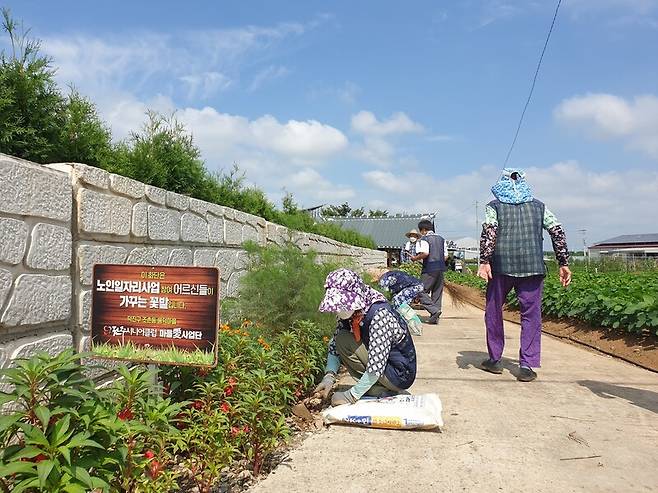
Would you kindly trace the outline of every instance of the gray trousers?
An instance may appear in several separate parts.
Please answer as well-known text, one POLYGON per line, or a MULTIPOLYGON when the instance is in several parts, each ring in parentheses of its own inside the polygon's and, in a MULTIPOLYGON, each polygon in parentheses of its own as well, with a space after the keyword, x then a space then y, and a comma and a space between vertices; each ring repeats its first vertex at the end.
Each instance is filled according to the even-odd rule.
POLYGON ((423 284, 424 290, 419 296, 420 305, 429 312, 431 316, 440 315, 442 311, 442 298, 444 283, 444 271, 437 271, 439 272, 425 273, 421 275, 421 280, 423 284))
MULTIPOLYGON (((341 329, 335 337, 336 348, 342 364, 346 366, 350 375, 358 381, 366 370, 368 358, 368 351, 364 344, 356 341, 352 333, 341 329)), ((390 382, 386 376, 382 375, 376 383, 365 394, 369 396, 378 397, 387 390, 397 392, 402 390, 390 382)))

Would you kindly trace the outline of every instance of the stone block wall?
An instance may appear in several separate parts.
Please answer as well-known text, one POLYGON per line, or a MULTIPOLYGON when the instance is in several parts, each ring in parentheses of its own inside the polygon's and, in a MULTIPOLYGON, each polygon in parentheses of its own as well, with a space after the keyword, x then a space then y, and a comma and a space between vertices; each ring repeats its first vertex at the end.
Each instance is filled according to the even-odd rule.
POLYGON ((357 269, 385 266, 386 253, 350 246, 321 236, 293 231, 252 215, 157 188, 83 164, 57 164, 42 166, 0 154, 0 368, 10 364, 11 359, 28 356, 42 349, 54 353, 72 345, 82 351, 89 341, 92 268, 95 263, 215 266, 221 269, 221 297, 236 297, 240 279, 246 270, 246 254, 242 248, 243 242, 250 240, 262 245, 292 241, 303 251, 316 250, 321 260, 347 260, 357 269))

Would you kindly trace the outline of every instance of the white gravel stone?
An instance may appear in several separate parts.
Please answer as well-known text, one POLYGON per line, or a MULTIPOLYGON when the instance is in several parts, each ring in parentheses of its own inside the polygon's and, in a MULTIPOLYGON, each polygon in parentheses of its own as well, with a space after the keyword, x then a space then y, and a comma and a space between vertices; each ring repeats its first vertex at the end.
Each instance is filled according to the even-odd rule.
POLYGON ((110 174, 110 188, 116 193, 137 199, 144 197, 145 193, 145 184, 136 180, 123 176, 114 174, 110 174))
POLYGON ((22 274, 17 277, 14 290, 0 321, 7 326, 27 325, 66 320, 70 317, 71 303, 71 279, 67 276, 52 276, 37 274, 22 274))
POLYGON ((230 277, 228 281, 226 290, 225 297, 232 298, 237 297, 239 292, 240 282, 245 273, 244 270, 240 272, 234 272, 230 277))
POLYGON ((79 323, 82 329, 85 333, 89 333, 91 329, 91 314, 92 294, 92 290, 83 290, 79 295, 79 304, 78 311, 79 323))
POLYGON ((29 268, 45 270, 68 270, 71 264, 72 252, 72 241, 71 232, 67 229, 62 227, 44 223, 39 223, 32 229, 30 249, 27 256, 26 263, 29 268))
POLYGON ((13 281, 13 276, 11 272, 7 270, 0 268, 0 310, 1 310, 8 295, 11 289, 13 281))
POLYGON ((29 358, 41 352, 45 352, 54 356, 67 349, 72 348, 73 344, 73 339, 71 334, 63 333, 59 333, 40 338, 28 338, 16 341, 10 359, 29 358))
POLYGON ((93 268, 94 264, 124 264, 128 253, 125 247, 106 245, 80 245, 77 250, 79 269, 80 281, 82 285, 91 285, 93 276, 93 268))
POLYGON ((256 228, 248 224, 243 227, 243 241, 251 241, 258 242, 259 237, 258 232, 256 228))
POLYGON ((204 218, 192 213, 183 213, 181 219, 181 240, 187 242, 204 243, 208 243, 208 239, 209 233, 208 228, 208 224, 204 218))
POLYGON ((0 154, 0 212, 19 215, 49 218, 62 221, 69 221, 71 217, 72 205, 72 185, 68 174, 50 169, 46 167, 19 160, 0 154))
POLYGON ((146 185, 145 193, 147 198, 152 202, 163 206, 166 202, 167 191, 163 189, 150 185, 146 185))
POLYGON ((28 227, 25 222, 10 218, 0 218, 0 261, 7 264, 14 265, 21 263, 26 249, 28 234, 28 227))
POLYGON ((194 266, 201 267, 214 267, 215 265, 216 250, 210 249, 199 249, 194 252, 194 266))
POLYGON ((130 224, 132 212, 132 203, 128 198, 113 196, 85 189, 81 189, 78 193, 78 220, 80 231, 88 233, 101 233, 122 236, 127 236, 130 232, 130 224))
POLYGON ((212 203, 207 203, 208 212, 213 215, 222 218, 226 217, 225 216, 225 212, 226 208, 220 205, 212 203))
POLYGON ((175 249, 171 251, 169 258, 169 265, 180 266, 192 266, 194 262, 192 251, 188 249, 175 249))
POLYGON ((166 196, 166 203, 168 207, 172 207, 179 210, 187 210, 189 207, 189 197, 169 191, 167 191, 166 196))
POLYGON ((220 276, 222 280, 228 281, 231 275, 235 270, 235 266, 237 262, 237 254, 236 250, 230 249, 223 249, 216 252, 214 265, 220 269, 220 276))
POLYGON ((148 209, 149 205, 144 202, 139 202, 133 206, 132 215, 132 222, 131 229, 132 233, 135 237, 142 238, 147 236, 148 230, 148 209))
POLYGON ((126 264, 153 265, 162 266, 167 265, 169 257, 170 251, 168 248, 151 247, 139 247, 134 249, 129 253, 126 264))
POLYGON ((79 163, 74 163, 74 175, 78 181, 96 187, 104 189, 109 189, 110 174, 106 171, 99 168, 79 163))
POLYGON ((205 215, 208 211, 210 203, 194 198, 190 198, 189 204, 189 208, 191 211, 201 215, 205 215))
POLYGON ((209 235, 209 241, 212 243, 223 244, 225 240, 224 235, 224 219, 209 214, 206 217, 208 223, 209 235))
POLYGON ((180 212, 173 210, 148 205, 148 237, 152 240, 159 240, 178 241, 180 237, 180 212))
POLYGON ((237 222, 233 221, 225 221, 225 240, 227 245, 232 245, 237 246, 242 244, 243 240, 243 225, 237 222))

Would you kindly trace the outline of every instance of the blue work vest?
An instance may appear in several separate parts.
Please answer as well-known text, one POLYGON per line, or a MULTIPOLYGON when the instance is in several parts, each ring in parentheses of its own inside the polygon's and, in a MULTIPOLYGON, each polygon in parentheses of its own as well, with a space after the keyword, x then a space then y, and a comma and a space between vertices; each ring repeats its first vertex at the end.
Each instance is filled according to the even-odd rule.
MULTIPOLYGON (((376 313, 382 309, 386 310, 393 315, 400 325, 405 331, 405 335, 401 342, 394 343, 390 351, 387 364, 384 373, 391 383, 402 389, 406 389, 410 387, 415 380, 417 367, 416 353, 412 338, 409 332, 406 322, 394 308, 388 302, 379 302, 372 305, 365 315, 361 323, 361 339, 366 348, 369 348, 370 340, 370 325, 376 313)), ((349 321, 345 324, 349 328, 349 321)))

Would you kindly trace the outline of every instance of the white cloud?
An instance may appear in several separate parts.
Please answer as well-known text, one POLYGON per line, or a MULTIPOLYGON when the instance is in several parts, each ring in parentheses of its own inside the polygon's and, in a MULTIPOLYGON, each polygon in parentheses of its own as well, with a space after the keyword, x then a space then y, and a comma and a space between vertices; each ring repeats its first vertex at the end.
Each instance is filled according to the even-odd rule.
POLYGON ((354 146, 354 153, 357 158, 363 161, 380 166, 389 166, 396 160, 396 150, 393 142, 395 138, 405 134, 415 134, 424 132, 424 127, 410 118, 403 112, 395 113, 385 120, 379 120, 372 112, 363 110, 353 115, 351 119, 351 127, 353 132, 362 136, 362 142, 354 146))
POLYGON ((257 73, 249 87, 249 91, 252 92, 257 90, 267 83, 276 79, 282 78, 290 74, 290 70, 283 66, 278 66, 272 65, 257 73))
POLYGON ((305 168, 294 173, 286 179, 286 189, 296 190, 296 196, 312 206, 319 205, 312 201, 335 203, 352 199, 357 195, 352 187, 344 185, 336 185, 332 183, 320 174, 317 170, 313 169, 305 168))
POLYGON ((361 93, 361 88, 355 82, 347 81, 342 88, 337 89, 337 94, 340 100, 346 104, 355 104, 359 94, 361 93))
POLYGON ((233 83, 230 78, 225 75, 214 71, 182 76, 178 78, 189 86, 188 95, 188 99, 194 99, 198 97, 202 99, 207 99, 218 92, 228 89, 233 83))
MULTIPOLYGON (((178 80, 181 86, 167 86, 170 92, 175 93, 179 91, 189 98, 207 98, 239 83, 246 66, 265 62, 275 54, 277 45, 286 39, 298 37, 319 26, 331 17, 320 15, 306 23, 280 23, 273 26, 248 26, 232 29, 183 31, 166 34, 147 31, 141 32, 131 32, 101 37, 92 35, 60 36, 44 37, 42 45, 43 52, 53 58, 58 80, 64 84, 72 83, 85 94, 95 99, 109 88, 118 91, 137 93, 147 84, 158 85, 158 90, 165 91, 161 81, 178 80)), ((272 75, 283 75, 279 67, 272 75)), ((265 75, 261 75, 259 84, 263 82, 265 75)))
MULTIPOLYGON (((658 171, 631 170, 598 172, 573 161, 565 161, 546 167, 526 167, 527 176, 536 197, 545 202, 564 224, 571 248, 580 248, 582 241, 578 233, 579 229, 588 229, 588 239, 592 242, 622 234, 655 232, 655 221, 651 213, 655 207, 655 198, 658 194, 658 171)), ((438 178, 422 173, 407 173, 398 175, 388 172, 376 171, 365 173, 363 178, 372 188, 359 194, 367 200, 367 206, 374 207, 384 205, 391 212, 423 212, 438 211, 438 227, 449 238, 475 235, 475 200, 479 201, 480 220, 483 214, 483 205, 493 198, 489 190, 499 176, 499 169, 487 165, 470 173, 447 178, 438 178), (382 195, 386 195, 386 200, 382 201, 382 195)))
POLYGON ((413 195, 414 191, 413 184, 405 179, 401 179, 390 172, 386 171, 370 171, 363 174, 363 177, 368 184, 386 192, 393 192, 399 194, 406 194, 413 195))
POLYGON ((555 118, 560 122, 571 127, 584 132, 590 136, 602 140, 619 139, 626 142, 629 148, 642 151, 652 157, 658 158, 658 97, 651 95, 638 96, 630 101, 614 95, 606 94, 590 94, 583 96, 577 96, 563 101, 554 111, 555 118))
POLYGON ((351 122, 352 130, 357 133, 368 136, 384 137, 385 136, 409 133, 419 133, 424 131, 423 126, 411 120, 405 113, 401 112, 394 113, 389 119, 380 122, 375 115, 369 111, 361 111, 351 117, 351 122))

